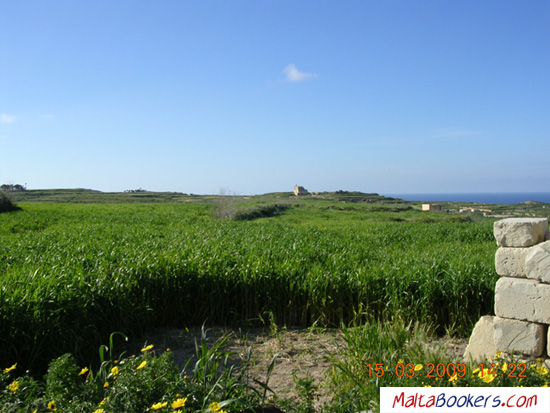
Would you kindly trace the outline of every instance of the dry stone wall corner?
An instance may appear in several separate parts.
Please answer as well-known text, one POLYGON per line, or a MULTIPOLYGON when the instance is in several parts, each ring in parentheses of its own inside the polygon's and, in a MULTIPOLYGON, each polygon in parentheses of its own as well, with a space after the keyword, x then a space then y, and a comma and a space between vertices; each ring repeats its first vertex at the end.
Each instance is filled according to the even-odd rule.
POLYGON ((482 317, 474 329, 464 355, 466 359, 482 361, 499 351, 505 351, 527 357, 550 357, 550 241, 550 235, 547 218, 508 218, 494 223, 494 235, 499 247, 495 255, 495 265, 497 274, 501 276, 495 287, 495 317, 482 317))

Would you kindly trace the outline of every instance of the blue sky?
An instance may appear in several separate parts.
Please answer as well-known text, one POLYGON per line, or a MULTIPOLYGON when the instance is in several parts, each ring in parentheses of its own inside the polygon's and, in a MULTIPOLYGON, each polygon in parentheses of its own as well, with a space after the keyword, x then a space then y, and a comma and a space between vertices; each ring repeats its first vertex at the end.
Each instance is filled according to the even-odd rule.
POLYGON ((521 192, 550 192, 550 2, 544 1, 246 1, 0 1, 0 183, 26 183, 29 188, 87 188, 113 192, 139 188, 202 194, 226 191, 242 195, 291 190, 296 183, 312 191, 353 190, 382 193, 521 192))

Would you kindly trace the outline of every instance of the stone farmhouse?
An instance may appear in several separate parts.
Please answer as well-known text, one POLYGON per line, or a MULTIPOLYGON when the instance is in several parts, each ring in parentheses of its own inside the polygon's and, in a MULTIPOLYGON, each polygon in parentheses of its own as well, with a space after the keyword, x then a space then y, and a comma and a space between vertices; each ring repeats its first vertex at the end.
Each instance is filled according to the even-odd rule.
POLYGON ((422 211, 426 211, 439 212, 441 211, 441 207, 440 205, 432 204, 422 204, 422 211))
POLYGON ((294 192, 295 196, 298 196, 309 195, 309 193, 305 188, 301 186, 295 185, 294 188, 294 192))

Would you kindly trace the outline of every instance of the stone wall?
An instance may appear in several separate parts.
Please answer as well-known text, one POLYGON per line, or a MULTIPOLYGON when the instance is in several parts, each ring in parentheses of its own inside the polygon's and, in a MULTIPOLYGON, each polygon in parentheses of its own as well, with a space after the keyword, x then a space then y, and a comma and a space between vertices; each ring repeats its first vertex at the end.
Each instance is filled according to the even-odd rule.
POLYGON ((499 247, 495 256, 496 273, 501 277, 497 282, 495 289, 495 316, 485 316, 476 324, 465 353, 465 358, 480 361, 491 358, 499 351, 511 353, 524 358, 550 358, 550 236, 547 218, 509 218, 494 223, 494 235, 499 247))

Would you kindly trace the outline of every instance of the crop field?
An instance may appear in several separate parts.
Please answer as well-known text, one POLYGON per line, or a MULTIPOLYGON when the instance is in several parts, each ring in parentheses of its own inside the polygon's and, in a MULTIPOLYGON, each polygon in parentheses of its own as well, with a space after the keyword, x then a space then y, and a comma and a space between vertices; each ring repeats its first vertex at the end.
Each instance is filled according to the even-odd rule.
MULTIPOLYGON (((472 205, 477 209, 492 209, 492 217, 478 213, 460 214, 463 203, 443 203, 443 212, 421 212, 420 204, 368 194, 341 191, 300 198, 281 193, 258 196, 202 196, 177 193, 104 193, 86 190, 41 190, 10 194, 17 207, 0 214, 0 387, 4 388, 0 401, 1 411, 49 411, 146 411, 186 405, 185 411, 223 411, 221 405, 239 409, 273 403, 293 412, 377 410, 380 386, 411 385, 411 380, 372 377, 367 367, 381 361, 392 367, 405 359, 417 368, 428 362, 457 363, 443 346, 430 343, 467 337, 481 315, 492 314, 495 283, 493 221, 509 216, 549 216, 549 205, 538 203, 511 205, 472 205), (277 329, 323 330, 346 344, 323 356, 331 366, 329 375, 323 382, 324 406, 313 404, 321 385, 310 377, 278 372, 278 380, 295 382, 297 396, 283 396, 270 391, 267 383, 275 365, 276 353, 263 376, 251 379, 247 372, 256 364, 250 357, 240 361, 242 368, 235 370, 226 362, 231 356, 222 341, 213 343, 203 334, 197 346, 191 370, 179 371, 169 352, 156 353, 149 344, 138 357, 122 355, 126 349, 122 337, 128 336, 134 343, 154 333, 194 330, 204 325, 242 332, 259 327, 268 328, 281 346, 284 339, 277 329)), ((516 383, 471 375, 460 379, 463 386, 510 386, 516 383)), ((525 386, 548 385, 546 368, 540 366, 527 377, 525 386)), ((413 381, 415 385, 455 385, 457 378, 436 382, 413 381)))
POLYGON ((136 336, 157 327, 182 327, 207 323, 211 325, 256 325, 267 319, 287 326, 335 326, 353 319, 390 320, 398 317, 431 325, 438 331, 467 336, 480 315, 491 313, 493 292, 496 276, 493 261, 496 246, 492 236, 492 221, 472 222, 443 214, 427 213, 399 205, 310 202, 293 203, 275 216, 238 221, 214 219, 216 202, 203 201, 182 203, 118 204, 18 203, 24 210, 0 215, 0 263, 2 283, 0 306, 0 361, 5 365, 16 362, 28 369, 40 370, 55 356, 68 352, 83 360, 95 353, 111 332, 117 331, 136 336))

